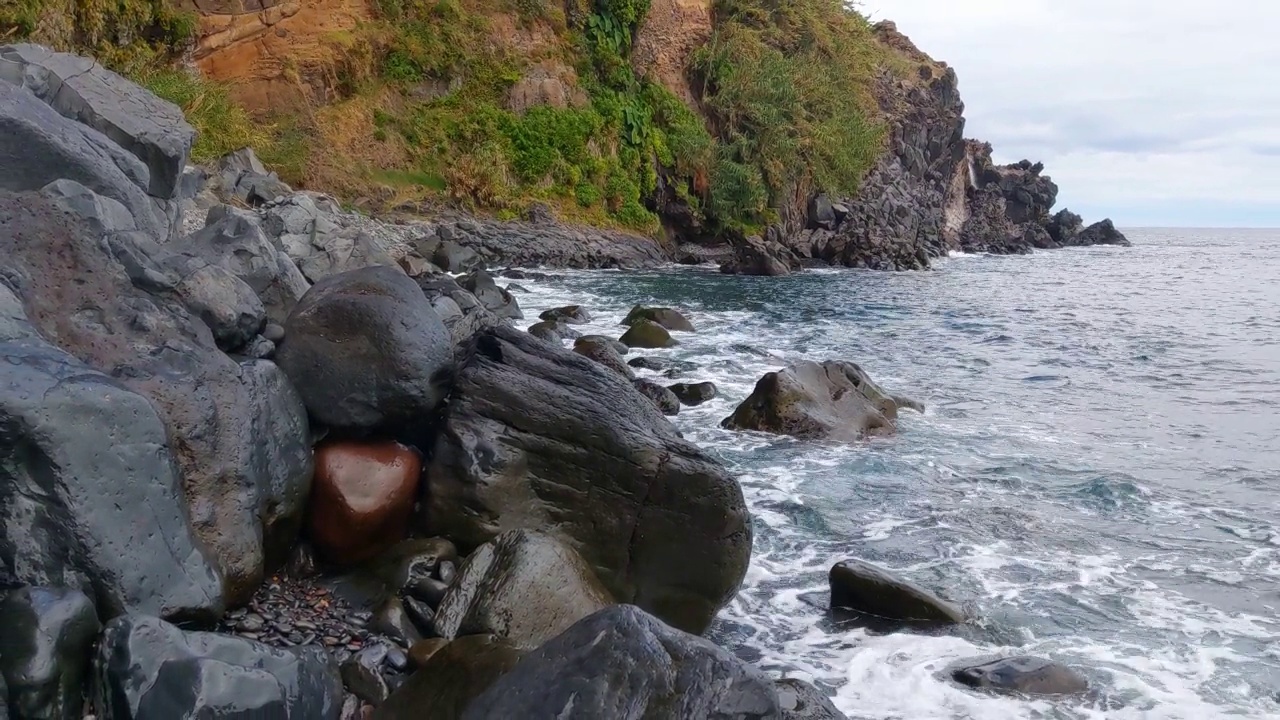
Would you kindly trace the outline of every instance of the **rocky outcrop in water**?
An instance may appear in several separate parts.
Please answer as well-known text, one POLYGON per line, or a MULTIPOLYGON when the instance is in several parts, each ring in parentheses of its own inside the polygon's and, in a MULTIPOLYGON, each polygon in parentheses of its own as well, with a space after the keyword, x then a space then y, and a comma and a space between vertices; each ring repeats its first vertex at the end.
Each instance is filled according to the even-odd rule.
POLYGON ((992 692, 1034 695, 1063 695, 1081 693, 1088 689, 1088 681, 1076 671, 1064 665, 1042 658, 1021 656, 991 660, 975 664, 964 664, 951 670, 952 678, 963 685, 992 692))
POLYGON ((892 575, 881 568, 858 560, 847 560, 836 564, 829 572, 829 582, 831 590, 831 607, 865 614, 881 620, 899 621, 919 625, 945 625, 965 622, 966 615, 960 608, 918 585, 892 575))

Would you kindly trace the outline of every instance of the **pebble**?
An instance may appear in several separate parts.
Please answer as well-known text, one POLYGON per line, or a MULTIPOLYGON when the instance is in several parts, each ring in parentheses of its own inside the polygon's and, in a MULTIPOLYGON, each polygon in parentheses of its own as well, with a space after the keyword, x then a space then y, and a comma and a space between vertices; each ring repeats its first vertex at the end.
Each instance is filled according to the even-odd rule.
POLYGON ((447 585, 452 585, 457 574, 457 569, 455 563, 448 561, 442 561, 438 568, 438 578, 447 585))
POLYGON ((394 647, 388 650, 385 661, 389 667, 398 672, 404 672, 408 669, 409 663, 406 653, 398 648, 394 647))

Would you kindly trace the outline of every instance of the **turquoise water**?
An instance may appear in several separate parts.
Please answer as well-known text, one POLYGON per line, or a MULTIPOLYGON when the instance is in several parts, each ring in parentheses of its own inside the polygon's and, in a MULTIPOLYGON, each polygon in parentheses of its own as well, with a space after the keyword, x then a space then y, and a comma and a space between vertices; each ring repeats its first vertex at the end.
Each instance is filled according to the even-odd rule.
POLYGON ((685 308, 699 330, 665 353, 699 366, 680 379, 716 381, 722 397, 674 419, 688 438, 709 449, 740 474, 757 526, 756 554, 743 589, 712 632, 717 640, 770 671, 801 676, 829 688, 851 718, 969 718, 1280 718, 1280 278, 1280 233, 1259 231, 1137 230, 1129 233, 1136 247, 1076 249, 1016 257, 964 256, 945 259, 931 272, 903 273, 827 270, 778 279, 725 277, 703 267, 642 273, 572 273, 527 285, 533 292, 519 297, 530 319, 547 307, 581 301, 597 316, 591 329, 617 335, 617 323, 634 302, 685 308), (898 435, 852 447, 730 432, 717 426, 763 374, 797 358, 856 360, 887 388, 926 402, 926 414, 904 413, 898 435), (975 609, 982 619, 975 626, 941 634, 878 634, 834 624, 822 609, 829 565, 849 555, 880 563, 975 609), (993 653, 1033 653, 1078 666, 1097 688, 1086 698, 1058 701, 993 698, 953 685, 939 672, 956 659, 993 653))

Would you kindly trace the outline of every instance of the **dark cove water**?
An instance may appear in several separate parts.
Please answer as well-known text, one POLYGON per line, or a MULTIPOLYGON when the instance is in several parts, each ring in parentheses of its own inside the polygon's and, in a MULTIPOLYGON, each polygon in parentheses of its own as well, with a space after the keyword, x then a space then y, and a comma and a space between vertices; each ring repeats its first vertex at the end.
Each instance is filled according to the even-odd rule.
POLYGON ((706 269, 580 273, 534 284, 520 300, 528 312, 581 301, 597 316, 591 329, 618 335, 617 323, 634 302, 684 307, 700 330, 666 353, 699 366, 683 378, 716 381, 722 397, 675 419, 688 438, 713 452, 740 474, 758 528, 754 559, 742 591, 713 631, 716 640, 771 671, 804 677, 831 689, 850 717, 915 720, 967 718, 1276 718, 1280 707, 1280 231, 1139 230, 1129 233, 1136 247, 1068 250, 1017 257, 967 256, 945 259, 931 272, 897 274, 832 269, 778 279, 724 277, 706 269), (927 402, 926 414, 903 413, 899 435, 852 447, 722 431, 718 425, 764 373, 798 358, 854 360, 889 390, 927 402), (977 626, 941 634, 881 633, 835 625, 823 610, 829 565, 850 555, 880 563, 981 611, 977 626), (1069 701, 993 698, 956 686, 939 674, 954 660, 993 653, 1038 654, 1084 668, 1100 692, 1069 701))

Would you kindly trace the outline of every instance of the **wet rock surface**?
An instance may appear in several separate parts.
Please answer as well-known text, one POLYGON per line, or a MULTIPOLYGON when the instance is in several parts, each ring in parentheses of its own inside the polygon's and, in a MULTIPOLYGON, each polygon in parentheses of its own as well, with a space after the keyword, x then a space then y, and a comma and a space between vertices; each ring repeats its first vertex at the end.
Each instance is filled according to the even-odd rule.
POLYGON ((717 386, 709 381, 699 383, 679 383, 668 386, 667 389, 673 393, 682 405, 697 406, 716 398, 718 394, 717 386))
POLYGON ((573 352, 589 359, 629 380, 635 380, 635 374, 616 349, 612 340, 587 336, 577 339, 573 347, 573 352))
POLYGON ((308 516, 308 534, 314 546, 326 560, 339 565, 351 565, 374 557, 405 537, 418 489, 422 461, 415 450, 391 441, 335 441, 322 444, 316 450, 316 470, 308 516))
POLYGON ((671 308, 653 307, 646 307, 638 305, 633 308, 622 322, 623 325, 633 326, 642 320, 650 321, 670 331, 694 332, 695 328, 689 320, 680 312, 671 308))
POLYGON ((774 686, 778 695, 782 720, 849 720, 846 716, 835 707, 828 695, 809 683, 795 679, 783 679, 775 682, 774 686))
POLYGON ((566 324, 584 324, 591 321, 591 315, 582 305, 571 305, 557 308, 553 308, 542 312, 539 316, 541 320, 549 322, 560 322, 566 324))
POLYGON ((492 328, 475 337, 470 359, 461 366, 427 473, 428 485, 419 523, 425 532, 453 537, 464 551, 494 539, 501 529, 518 527, 553 532, 577 549, 616 600, 640 605, 679 627, 700 633, 738 587, 750 556, 751 531, 741 488, 721 465, 678 436, 674 427, 625 379, 587 359, 508 328, 492 328))
POLYGON ((914 583, 894 576, 882 568, 857 560, 846 560, 835 565, 829 572, 832 608, 850 610, 888 620, 899 620, 909 624, 942 625, 961 623, 967 619, 962 609, 914 583))
MULTIPOLYGON (((479 695, 515 666, 522 653, 505 640, 491 635, 468 635, 451 641, 429 654, 425 662, 374 713, 373 720, 457 720, 479 695)), ((523 717, 497 715, 493 717, 523 717)))
POLYGON ((855 364, 842 361, 801 361, 776 372, 766 374, 757 384, 752 393, 721 425, 729 429, 761 431, 807 438, 853 441, 871 435, 895 432, 899 406, 922 407, 917 403, 890 395, 877 385, 855 364))
POLYGON ((645 318, 640 318, 633 321, 630 327, 620 338, 620 342, 630 348, 644 348, 648 349, 672 347, 678 344, 665 327, 645 318))
POLYGON ((657 383, 644 379, 638 379, 633 382, 634 387, 642 394, 651 400, 654 404, 664 415, 673 416, 679 413, 681 402, 673 391, 657 383))
POLYGON ((562 720, 635 717, 772 719, 781 717, 778 694, 765 676, 705 639, 675 630, 631 605, 612 606, 584 619, 522 659, 470 705, 461 717, 467 720, 490 718, 557 718, 562 720))
POLYGON ((1076 671, 1066 666, 1043 658, 1019 656, 992 660, 975 664, 964 664, 951 670, 951 677, 961 684, 978 689, 1001 693, 1017 693, 1031 695, 1064 695, 1084 692, 1088 687, 1088 681, 1076 671))
POLYGON ((8 705, 12 706, 16 718, 38 718, 79 720, 81 714, 91 652, 101 626, 91 600, 79 591, 28 587, 4 593, 0 600, 0 668, 8 693, 8 705))

